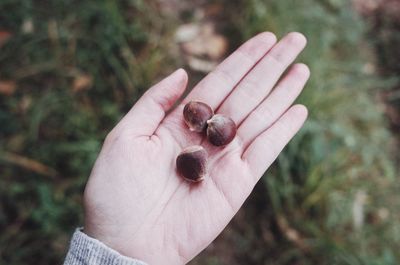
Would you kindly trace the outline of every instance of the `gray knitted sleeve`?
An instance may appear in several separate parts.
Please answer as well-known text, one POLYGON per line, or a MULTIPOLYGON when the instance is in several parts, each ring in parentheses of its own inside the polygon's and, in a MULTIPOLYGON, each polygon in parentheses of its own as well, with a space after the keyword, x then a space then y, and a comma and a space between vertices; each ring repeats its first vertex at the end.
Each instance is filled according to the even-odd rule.
POLYGON ((70 247, 63 265, 128 265, 147 265, 144 262, 127 257, 120 254, 116 251, 108 247, 101 242, 84 234, 81 229, 77 229, 74 233, 70 243, 70 247))

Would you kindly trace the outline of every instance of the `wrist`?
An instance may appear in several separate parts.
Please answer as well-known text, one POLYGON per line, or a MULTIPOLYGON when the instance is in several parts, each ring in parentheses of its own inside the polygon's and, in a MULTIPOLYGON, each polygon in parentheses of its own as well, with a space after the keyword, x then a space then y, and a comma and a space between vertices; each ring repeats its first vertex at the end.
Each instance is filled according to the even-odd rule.
MULTIPOLYGON (((179 248, 171 242, 162 242, 154 239, 149 235, 141 233, 141 231, 137 231, 134 236, 122 228, 124 225, 115 225, 107 226, 107 229, 86 222, 85 225, 84 232, 89 236, 98 240, 119 253, 127 257, 138 259, 153 265, 164 264, 162 265, 171 264, 183 264, 187 263, 189 259, 179 252, 179 248)), ((159 231, 160 234, 164 232, 159 231)), ((154 228, 153 231, 158 229, 154 228)))
POLYGON ((104 264, 104 262, 110 265, 147 265, 142 261, 125 256, 96 239, 91 237, 86 234, 82 232, 82 228, 78 228, 74 233, 70 245, 70 247, 65 260, 64 265, 70 265, 93 264, 104 264))

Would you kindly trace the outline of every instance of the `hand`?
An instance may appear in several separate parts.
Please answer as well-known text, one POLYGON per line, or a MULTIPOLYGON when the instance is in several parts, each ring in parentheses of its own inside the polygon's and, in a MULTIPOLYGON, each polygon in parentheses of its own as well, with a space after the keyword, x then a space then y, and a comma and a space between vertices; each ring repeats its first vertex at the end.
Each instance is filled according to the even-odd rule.
POLYGON ((202 80, 175 109, 170 110, 183 93, 187 83, 187 76, 184 70, 178 70, 148 90, 109 134, 93 169, 84 193, 85 215, 85 232, 123 254, 153 264, 182 264, 189 261, 215 239, 233 217, 248 196, 259 179, 289 141, 301 127, 307 116, 307 109, 301 105, 291 106, 309 77, 308 67, 303 64, 294 64, 282 80, 278 80, 287 67, 291 64, 306 44, 306 39, 300 33, 290 33, 277 44, 274 34, 265 32, 254 37, 245 43, 202 80), (184 104, 193 99, 207 103, 218 112, 231 117, 238 126, 237 137, 225 148, 211 146, 200 134, 190 132, 183 121, 182 112, 184 104), (183 148, 200 143, 209 153, 209 177, 200 183, 194 185, 183 180, 176 172, 175 159, 183 148))

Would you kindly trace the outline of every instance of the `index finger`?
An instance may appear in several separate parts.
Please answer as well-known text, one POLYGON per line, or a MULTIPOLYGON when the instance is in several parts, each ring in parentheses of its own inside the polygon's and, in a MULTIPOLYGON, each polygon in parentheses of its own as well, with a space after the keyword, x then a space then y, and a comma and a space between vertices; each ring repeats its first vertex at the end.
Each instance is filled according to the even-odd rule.
POLYGON ((276 42, 276 36, 270 32, 264 32, 255 36, 243 44, 220 64, 194 87, 187 97, 181 102, 184 104, 191 100, 198 100, 206 103, 215 109, 220 105, 238 83, 273 46, 276 42))

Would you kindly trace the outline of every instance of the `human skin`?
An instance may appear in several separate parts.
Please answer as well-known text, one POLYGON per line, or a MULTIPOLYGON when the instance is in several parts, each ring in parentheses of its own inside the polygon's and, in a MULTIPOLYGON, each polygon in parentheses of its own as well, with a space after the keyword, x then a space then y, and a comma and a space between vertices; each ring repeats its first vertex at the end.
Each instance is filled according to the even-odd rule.
POLYGON ((273 33, 263 32, 247 41, 195 86, 191 92, 174 108, 186 88, 188 76, 184 70, 179 69, 149 89, 108 135, 92 171, 84 192, 85 220, 84 232, 126 256, 142 260, 150 264, 185 264, 210 244, 226 226, 250 194, 257 182, 289 141, 302 126, 307 116, 307 109, 301 105, 292 105, 308 80, 310 72, 306 64, 291 64, 306 45, 306 38, 301 33, 290 33, 277 42, 273 33), (208 103, 216 112, 230 116, 236 123, 238 127, 236 138, 226 147, 217 147, 210 145, 202 134, 191 132, 183 122, 182 107, 191 99, 208 103), (209 167, 208 177, 198 184, 188 183, 177 174, 175 160, 180 151, 189 145, 202 145, 209 154, 209 167), (288 72, 280 79, 283 73, 289 67, 288 72))

